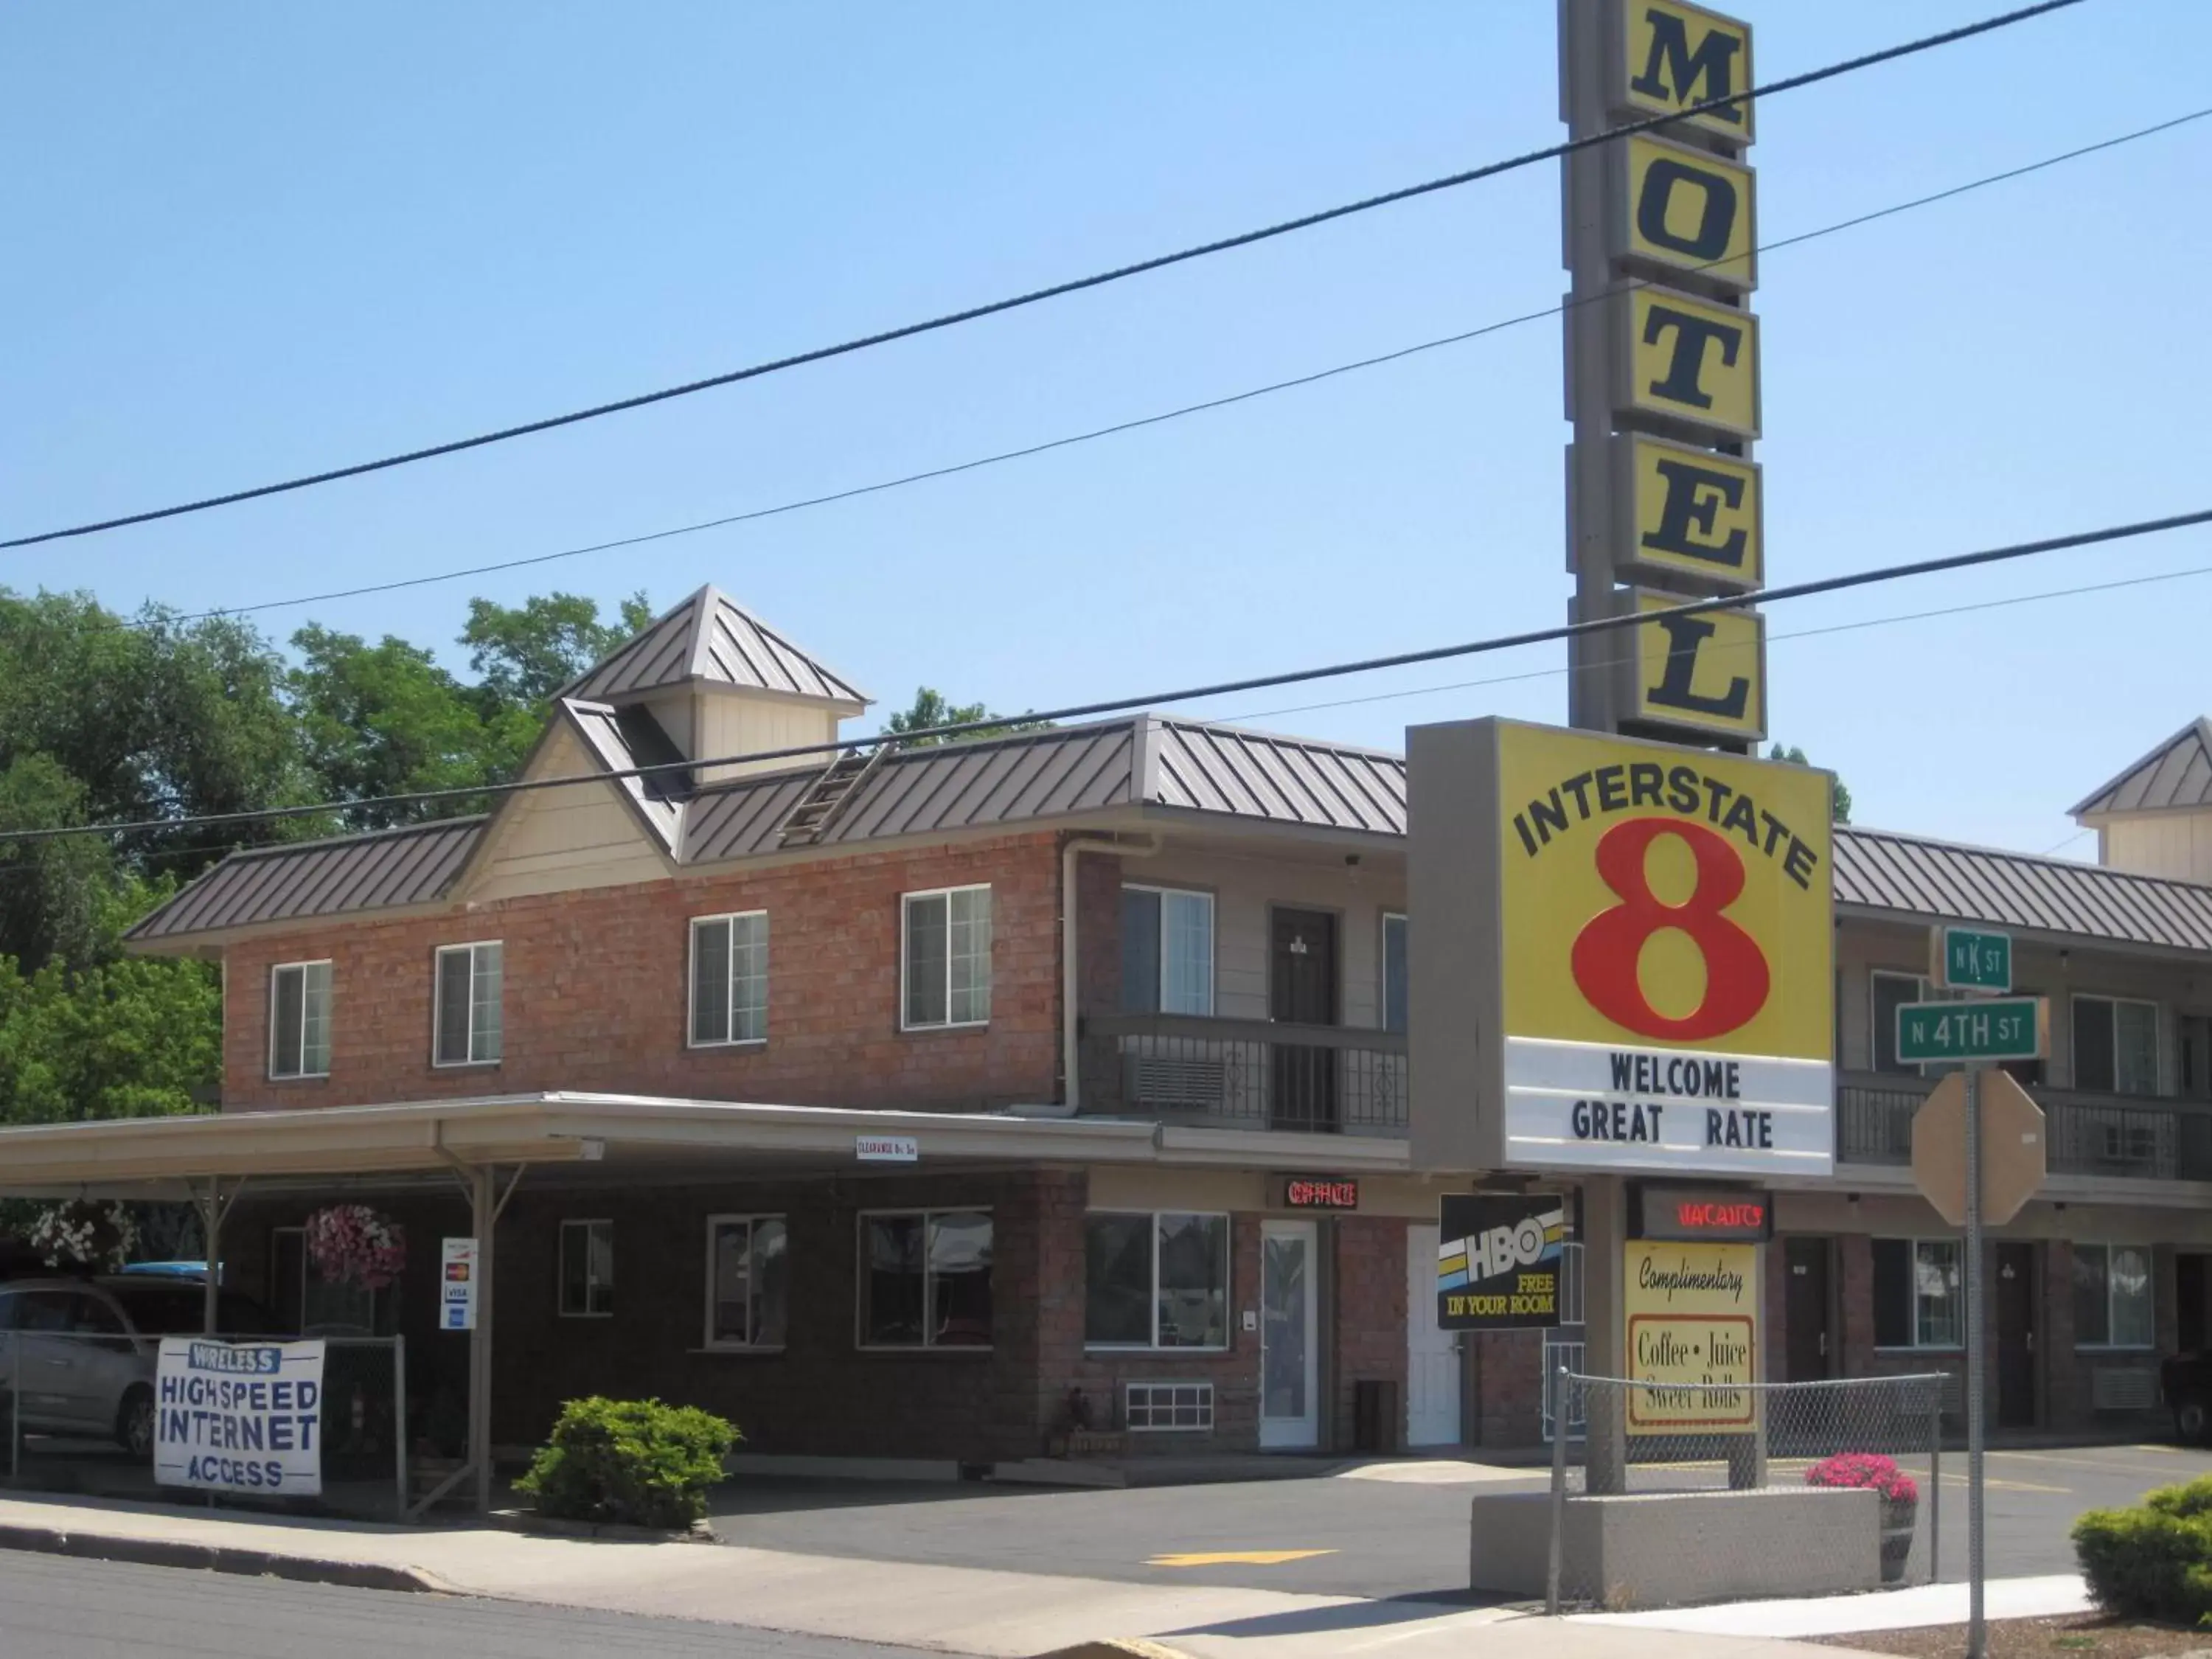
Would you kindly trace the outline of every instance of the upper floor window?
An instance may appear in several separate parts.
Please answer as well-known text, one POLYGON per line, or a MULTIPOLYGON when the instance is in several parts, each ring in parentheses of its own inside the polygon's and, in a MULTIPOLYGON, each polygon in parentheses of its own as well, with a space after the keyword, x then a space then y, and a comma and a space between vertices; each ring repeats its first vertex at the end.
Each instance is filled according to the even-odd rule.
POLYGON ((908 1030, 983 1024, 990 1018, 992 919, 990 887, 979 885, 906 894, 902 900, 902 1024, 908 1030))
POLYGON ((2159 1093, 2159 1011, 2153 1002, 2079 995, 2073 998, 2071 1026, 2074 1088, 2088 1091, 2141 1095, 2159 1093))
POLYGON ((270 1018, 270 1077, 276 1079, 327 1076, 330 1066, 331 962, 325 960, 276 965, 271 970, 270 1018))
POLYGON ((1121 912, 1122 1009, 1126 1012, 1211 1016, 1213 1012, 1213 896, 1206 892, 1129 884, 1122 889, 1121 912))
POLYGON ((1403 914, 1386 913, 1382 919, 1382 998, 1383 1029, 1400 1033, 1407 1031, 1407 919, 1403 914))
POLYGON ((441 947, 437 952, 434 1059, 440 1066, 497 1063, 502 1054, 502 1006, 503 946, 499 940, 441 947))
POLYGON ((691 926, 690 1042, 694 1047, 764 1042, 767 1033, 769 921, 765 911, 693 919, 691 926))

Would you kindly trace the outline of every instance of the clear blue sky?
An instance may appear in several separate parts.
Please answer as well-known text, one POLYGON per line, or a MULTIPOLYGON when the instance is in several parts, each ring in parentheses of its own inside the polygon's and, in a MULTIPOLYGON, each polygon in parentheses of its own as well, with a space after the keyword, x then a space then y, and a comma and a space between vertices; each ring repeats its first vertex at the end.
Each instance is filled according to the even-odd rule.
MULTIPOLYGON (((1279 3, 1099 8, 757 5, 18 6, 0 17, 1 313, 0 532, 17 533, 268 480, 718 371, 1461 167, 1558 138, 1552 0, 1357 7, 1279 3)), ((648 592, 658 605, 713 580, 896 707, 919 683, 1019 709, 1547 624, 1563 616, 1559 326, 1550 321, 1225 411, 867 500, 540 570, 315 608, 331 626, 450 642, 471 593, 648 592)), ((0 556, 0 580, 201 609, 555 550, 953 462, 1459 331, 1559 298, 1557 172, 1549 165, 1004 319, 483 453, 173 523, 0 556)), ((2207 505, 2210 122, 1768 258, 1762 266, 1771 571, 1779 581, 2207 505)), ((2038 850, 2069 834, 2064 806, 2211 702, 2202 671, 2211 577, 1774 645, 1777 733, 1845 775, 1863 822, 2038 850)), ((2212 9, 2196 0, 2096 0, 2054 18, 1775 100, 1760 111, 1760 228, 1777 238, 2211 103, 2212 9)), ((1407 723, 1492 713, 1563 720, 1559 677, 1290 713, 1293 706, 1557 667, 1555 648, 1217 702, 1201 712, 1395 748, 1407 723)), ((1774 633, 2212 563, 2203 532, 1776 609, 1774 633)), ((1996 3, 1749 3, 1767 78, 1981 15, 1996 3)), ((310 613, 261 618, 280 637, 310 613)))

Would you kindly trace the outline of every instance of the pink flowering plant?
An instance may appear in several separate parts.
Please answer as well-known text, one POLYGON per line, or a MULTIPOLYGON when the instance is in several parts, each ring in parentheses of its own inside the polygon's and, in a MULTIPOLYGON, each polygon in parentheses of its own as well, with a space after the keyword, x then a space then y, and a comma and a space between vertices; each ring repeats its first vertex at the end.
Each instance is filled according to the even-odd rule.
POLYGON ((373 1291, 384 1289, 397 1281, 407 1261, 403 1228, 365 1205, 349 1204, 330 1206, 310 1215, 305 1225, 306 1249, 319 1276, 327 1282, 357 1285, 373 1291))
POLYGON ((1867 1453, 1847 1453, 1833 1455, 1814 1465, 1806 1472, 1806 1483, 1810 1486, 1841 1489, 1870 1489, 1878 1492, 1885 1503, 1898 1504, 1917 1504, 1918 1493, 1916 1481, 1887 1456, 1867 1453))

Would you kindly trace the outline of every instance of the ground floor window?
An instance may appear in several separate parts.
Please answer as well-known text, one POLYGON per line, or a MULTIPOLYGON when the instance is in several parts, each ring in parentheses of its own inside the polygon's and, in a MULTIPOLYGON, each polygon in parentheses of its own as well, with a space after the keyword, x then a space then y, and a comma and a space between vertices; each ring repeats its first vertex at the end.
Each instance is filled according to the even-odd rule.
POLYGON ((1872 1240, 1875 1337, 1877 1348, 1957 1348, 1965 1340, 1961 1247, 1956 1240, 1872 1240))
POLYGON ((1220 1349, 1228 1346, 1230 1222, 1224 1214, 1173 1212, 1097 1213, 1086 1218, 1085 1343, 1097 1346, 1220 1349))
POLYGON ((559 1237, 559 1313, 562 1317, 605 1317, 612 1315, 612 1220, 601 1218, 562 1220, 559 1237))
POLYGON ((992 1295, 993 1221, 987 1211, 916 1211, 864 1213, 860 1221, 859 1342, 867 1347, 984 1347, 992 1344, 992 1295))
POLYGON ((2145 1246, 2076 1243, 2072 1248, 2076 1346, 2148 1348, 2155 1344, 2150 1249, 2145 1246))
POLYGON ((706 1346, 711 1348, 781 1348, 786 1343, 788 1314, 788 1257, 787 1222, 782 1216, 717 1215, 708 1220, 708 1292, 706 1346))

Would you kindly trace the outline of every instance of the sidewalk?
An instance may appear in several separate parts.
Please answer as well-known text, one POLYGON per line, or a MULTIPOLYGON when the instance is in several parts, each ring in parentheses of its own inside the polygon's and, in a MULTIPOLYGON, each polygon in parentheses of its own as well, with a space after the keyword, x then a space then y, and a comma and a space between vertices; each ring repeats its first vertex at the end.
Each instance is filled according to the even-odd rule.
POLYGON ((721 1545, 568 1540, 483 1528, 416 1528, 279 1518, 241 1519, 155 1505, 71 1503, 0 1498, 0 1547, 238 1571, 683 1618, 1006 1659, 1020 1659, 1109 1637, 1148 1637, 1194 1659, 1316 1659, 1387 1652, 1395 1659, 1435 1659, 1463 1654, 1470 1633, 1480 1630, 1484 1659, 1803 1659, 1804 1650, 1766 1637, 1695 1634, 1543 1620, 1503 1608, 1461 1608, 1429 1601, 1363 1600, 1223 1587, 1133 1584, 1084 1578, 805 1555, 721 1545))

